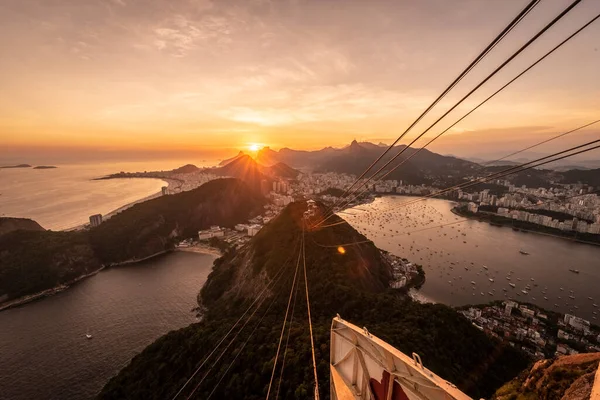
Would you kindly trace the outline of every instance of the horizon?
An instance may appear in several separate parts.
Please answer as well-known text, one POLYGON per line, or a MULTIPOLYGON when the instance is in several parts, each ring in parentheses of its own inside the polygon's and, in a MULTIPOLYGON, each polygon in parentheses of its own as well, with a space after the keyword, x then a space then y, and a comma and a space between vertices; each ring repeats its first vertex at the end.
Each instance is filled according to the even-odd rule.
MULTIPOLYGON (((153 167, 163 165, 168 168, 191 164, 205 166, 215 165, 222 161, 234 158, 241 152, 255 159, 258 153, 266 149, 270 149, 276 152, 285 149, 296 151, 303 151, 316 152, 330 148, 341 150, 351 145, 354 140, 359 144, 370 144, 380 146, 383 150, 392 142, 361 140, 353 139, 352 141, 340 146, 327 146, 311 149, 284 147, 275 150, 272 146, 251 143, 243 148, 227 148, 215 153, 185 151, 181 152, 136 152, 132 154, 129 150, 110 150, 103 152, 96 149, 90 153, 80 150, 76 153, 57 151, 49 151, 45 148, 31 149, 23 155, 12 151, 4 155, 0 155, 0 167, 20 164, 73 166, 88 165, 104 165, 108 163, 114 163, 126 165, 140 164, 150 162, 153 167)), ((458 158, 475 162, 487 162, 505 156, 507 152, 511 152, 512 146, 505 149, 498 149, 484 153, 479 152, 463 155, 450 152, 444 153, 438 153, 429 147, 425 150, 444 156, 458 158)), ((548 167, 561 167, 567 165, 579 168, 600 168, 600 163, 594 151, 571 157, 567 160, 548 164, 548 167)), ((526 151, 505 159, 506 161, 519 162, 536 158, 550 154, 550 149, 546 151, 526 151)), ((581 135, 588 135, 591 139, 595 139, 595 132, 582 132, 581 135)), ((559 149, 567 144, 557 144, 553 147, 559 149)), ((394 147, 405 146, 402 142, 394 147)), ((420 146, 411 146, 417 150, 420 146)), ((578 144, 575 140, 571 142, 578 144)))
POLYGON ((600 0, 0 0, 0 327, 0 397, 14 400, 49 399, 282 399, 401 398, 407 400, 559 398, 566 400, 600 395, 600 302, 598 298, 600 235, 600 0))
MULTIPOLYGON (((414 4, 348 2, 343 10, 324 2, 248 2, 103 0, 65 1, 50 6, 38 0, 22 1, 10 0, 0 5, 0 57, 5 73, 0 78, 5 96, 0 102, 0 140, 12 160, 38 159, 42 162, 100 160, 138 160, 188 157, 224 159, 251 146, 311 150, 348 145, 350 139, 389 144, 526 3, 522 0, 483 4, 472 0, 462 0, 459 5, 437 0, 414 4)), ((488 154, 492 158, 594 120, 600 107, 600 82, 595 75, 600 68, 600 55, 595 38, 600 36, 600 27, 596 23, 515 84, 451 130, 429 149, 433 152, 467 158, 488 154)), ((584 1, 537 42, 424 137, 434 136, 600 10, 600 5, 584 1)), ((541 4, 439 104, 444 111, 570 2, 562 0, 541 4)), ((600 136, 600 130, 592 127, 543 148, 549 152, 600 136)), ((422 120, 401 143, 406 144, 443 113, 435 111, 422 120)))

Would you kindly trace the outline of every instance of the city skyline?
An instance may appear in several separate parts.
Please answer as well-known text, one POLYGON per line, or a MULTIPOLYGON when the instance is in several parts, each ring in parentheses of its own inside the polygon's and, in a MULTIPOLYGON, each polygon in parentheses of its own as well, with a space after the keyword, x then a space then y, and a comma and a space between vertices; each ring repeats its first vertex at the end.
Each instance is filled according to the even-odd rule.
MULTIPOLYGON (((352 140, 391 143, 526 3, 522 0, 488 3, 467 0, 452 4, 436 0, 413 4, 349 1, 341 8, 330 2, 304 1, 277 2, 259 1, 248 2, 97 0, 51 2, 10 0, 0 5, 0 64, 5 72, 0 78, 5 95, 0 101, 0 139, 13 155, 51 154, 87 158, 94 153, 121 154, 140 158, 156 156, 165 157, 200 154, 221 159, 256 144, 277 149, 284 147, 313 150, 328 146, 342 147, 352 140)), ((433 152, 469 157, 504 150, 509 151, 597 119, 600 106, 600 84, 594 73, 600 69, 600 54, 594 39, 600 35, 599 25, 593 25, 430 147, 433 152)), ((411 140, 567 5, 569 1, 542 2, 435 110, 405 138, 411 140)), ((600 5, 584 1, 535 44, 430 132, 435 135, 600 11, 600 5)), ((598 137, 600 130, 592 127, 543 149, 551 151, 598 137)))

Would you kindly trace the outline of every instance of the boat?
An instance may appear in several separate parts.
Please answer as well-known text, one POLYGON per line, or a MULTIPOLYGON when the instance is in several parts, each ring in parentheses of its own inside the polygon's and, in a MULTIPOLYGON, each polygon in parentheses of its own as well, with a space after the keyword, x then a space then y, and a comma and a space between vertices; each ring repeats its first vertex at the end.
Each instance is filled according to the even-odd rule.
POLYGON ((489 278, 489 281, 493 283, 494 281, 494 279, 493 278, 489 278))
POLYGON ((526 294, 527 294, 529 293, 525 290, 521 290, 521 293, 526 294))
POLYGON ((509 287, 510 285, 513 289, 514 288, 517 286, 513 283, 509 283, 509 287))
POLYGON ((571 295, 571 296, 568 297, 571 299, 575 299, 575 297, 571 295))
POLYGON ((488 270, 488 267, 485 265, 482 266, 482 267, 487 270, 488 270))
POLYGON ((523 250, 519 250, 519 252, 523 255, 528 255, 531 254, 523 250))
POLYGON ((471 284, 474 285, 477 283, 475 281, 471 281, 471 284))
POLYGON ((579 270, 575 269, 569 269, 569 271, 575 273, 575 274, 579 274, 580 272, 579 270))
POLYGON ((491 297, 493 294, 492 292, 488 292, 488 293, 491 297))

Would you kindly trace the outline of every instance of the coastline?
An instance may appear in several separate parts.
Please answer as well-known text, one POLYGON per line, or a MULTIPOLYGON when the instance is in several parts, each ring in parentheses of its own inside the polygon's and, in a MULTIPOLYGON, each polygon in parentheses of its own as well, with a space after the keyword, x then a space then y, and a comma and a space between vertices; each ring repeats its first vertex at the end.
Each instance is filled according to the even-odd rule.
POLYGON ((177 247, 175 251, 188 252, 200 254, 204 254, 211 255, 217 257, 222 257, 223 255, 221 251, 217 248, 198 244, 198 245, 187 247, 177 247))
MULTIPOLYGON (((46 290, 29 295, 23 296, 15 299, 0 303, 0 312, 9 309, 18 307, 59 293, 66 290, 85 279, 93 276, 106 269, 110 268, 137 264, 172 252, 175 250, 164 250, 140 259, 132 259, 117 263, 107 265, 103 265, 98 269, 92 272, 80 276, 68 282, 46 290)), ((206 246, 200 246, 193 248, 179 248, 174 251, 184 251, 202 254, 206 254, 218 257, 222 256, 221 252, 218 249, 206 246)))
POLYGON ((414 301, 423 304, 437 304, 437 302, 429 298, 421 293, 418 289, 412 288, 408 291, 408 293, 409 297, 414 301))
POLYGON ((493 225, 489 215, 477 213, 478 215, 460 212, 455 205, 451 210, 452 213, 463 218, 488 223, 489 225, 501 227, 511 227, 516 230, 527 233, 531 233, 566 240, 573 242, 596 246, 600 246, 600 243, 592 242, 565 235, 560 235, 535 229, 528 229, 521 226, 515 227, 512 225, 513 221, 500 217, 504 220, 493 221, 493 225))
POLYGON ((8 309, 17 307, 54 295, 63 291, 85 279, 93 276, 97 274, 106 268, 106 266, 102 266, 102 267, 92 272, 83 275, 70 281, 55 287, 40 292, 25 296, 2 303, 0 303, 0 312, 8 309))
MULTIPOLYGON (((126 204, 103 215, 103 220, 107 220, 119 213, 127 209, 132 207, 137 204, 157 198, 162 196, 162 191, 158 192, 145 197, 126 204)), ((70 231, 81 230, 85 228, 89 223, 85 223, 76 226, 63 229, 61 230, 66 232, 70 231)), ((168 188, 175 184, 176 180, 171 179, 167 178, 150 178, 155 179, 165 182, 168 188)), ((108 179, 134 179, 132 178, 118 178, 105 178, 108 179)))
POLYGON ((169 253, 173 251, 171 250, 163 250, 145 257, 140 259, 135 258, 116 263, 110 264, 107 266, 108 268, 121 266, 130 265, 146 261, 169 253))

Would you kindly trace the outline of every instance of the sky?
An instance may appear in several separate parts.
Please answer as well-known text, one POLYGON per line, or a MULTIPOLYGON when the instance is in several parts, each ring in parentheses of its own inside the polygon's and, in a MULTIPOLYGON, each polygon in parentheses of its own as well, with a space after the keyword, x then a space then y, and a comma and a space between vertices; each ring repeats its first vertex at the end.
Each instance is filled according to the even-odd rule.
MULTIPOLYGON (((426 0, 418 1, 373 0, 1 0, 0 11, 0 144, 12 158, 54 156, 69 158, 123 158, 188 156, 223 157, 254 144, 302 149, 345 146, 352 140, 391 143, 514 17, 528 0, 426 0)), ((600 21, 598 21, 431 146, 431 151, 468 157, 497 156, 600 118, 600 21)), ((421 123, 405 139, 412 140, 572 1, 568 0, 542 0, 526 19, 421 123)), ((585 0, 530 48, 429 132, 436 135, 573 31, 600 12, 600 1, 585 0)), ((557 150, 600 137, 600 124, 551 144, 539 151, 557 150)))

